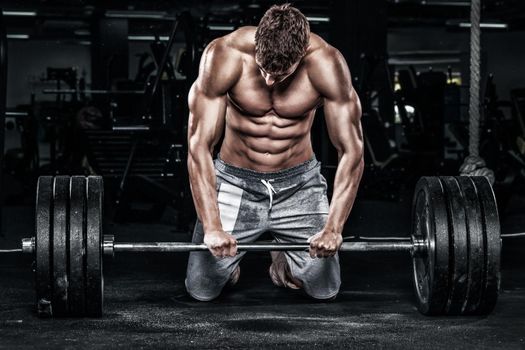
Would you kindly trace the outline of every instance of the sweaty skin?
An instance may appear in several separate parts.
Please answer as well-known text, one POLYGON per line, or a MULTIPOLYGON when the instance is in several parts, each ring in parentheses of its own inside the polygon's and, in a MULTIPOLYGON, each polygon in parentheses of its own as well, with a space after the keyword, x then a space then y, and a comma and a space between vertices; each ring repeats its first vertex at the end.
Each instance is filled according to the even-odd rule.
POLYGON ((224 133, 220 154, 225 163, 261 172, 272 172, 295 166, 309 160, 313 155, 310 133, 316 109, 323 105, 325 118, 330 139, 338 153, 338 164, 328 218, 323 230, 310 238, 310 255, 320 257, 333 256, 342 244, 342 230, 353 205, 363 169, 363 139, 360 119, 361 115, 360 101, 352 86, 349 69, 341 53, 312 32, 306 55, 286 72, 265 72, 255 61, 255 27, 242 27, 232 33, 211 42, 204 52, 200 62, 199 75, 189 92, 188 165, 191 189, 198 216, 204 227, 204 242, 215 256, 235 256, 237 250, 236 239, 222 229, 216 195, 216 179, 212 156, 213 149, 224 133))

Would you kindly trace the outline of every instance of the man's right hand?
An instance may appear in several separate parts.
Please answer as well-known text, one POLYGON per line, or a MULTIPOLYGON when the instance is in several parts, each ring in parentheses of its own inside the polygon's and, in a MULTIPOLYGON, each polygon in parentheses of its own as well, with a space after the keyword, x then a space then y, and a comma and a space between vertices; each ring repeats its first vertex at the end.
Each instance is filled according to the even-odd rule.
POLYGON ((234 257, 237 253, 237 242, 235 238, 230 234, 222 230, 207 231, 204 236, 204 242, 212 254, 216 257, 220 257, 222 258, 227 256, 234 257))

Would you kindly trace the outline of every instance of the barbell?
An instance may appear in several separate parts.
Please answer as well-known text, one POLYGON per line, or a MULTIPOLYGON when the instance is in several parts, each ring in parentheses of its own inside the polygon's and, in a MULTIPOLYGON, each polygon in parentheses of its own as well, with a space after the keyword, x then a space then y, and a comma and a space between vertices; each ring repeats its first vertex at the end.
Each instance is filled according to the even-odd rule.
MULTIPOLYGON (((496 304, 500 283, 500 264, 501 242, 499 219, 494 194, 490 184, 485 177, 422 177, 417 183, 413 199, 412 214, 412 233, 405 239, 373 239, 344 242, 339 250, 347 252, 390 251, 410 252, 412 259, 412 271, 418 311, 426 315, 478 315, 491 313, 496 304)), ((38 179, 36 200, 35 237, 23 238, 21 252, 34 254, 34 267, 37 313, 42 317, 80 316, 97 317, 103 314, 104 283, 103 274, 103 256, 112 256, 120 252, 177 252, 204 251, 208 248, 203 244, 176 242, 115 242, 114 235, 103 235, 103 179, 98 176, 43 176, 38 179)), ((292 243, 256 242, 247 244, 238 244, 238 251, 306 251, 310 247, 307 242, 292 243)))

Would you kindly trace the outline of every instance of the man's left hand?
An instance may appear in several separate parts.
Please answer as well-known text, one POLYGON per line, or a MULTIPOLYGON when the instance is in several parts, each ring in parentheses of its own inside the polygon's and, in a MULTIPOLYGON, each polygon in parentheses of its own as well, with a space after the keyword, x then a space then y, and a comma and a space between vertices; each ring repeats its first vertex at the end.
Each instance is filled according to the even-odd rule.
POLYGON ((339 249, 342 243, 342 235, 338 233, 334 232, 330 230, 325 229, 311 237, 307 240, 310 244, 309 254, 313 258, 323 258, 330 257, 335 255, 339 249))

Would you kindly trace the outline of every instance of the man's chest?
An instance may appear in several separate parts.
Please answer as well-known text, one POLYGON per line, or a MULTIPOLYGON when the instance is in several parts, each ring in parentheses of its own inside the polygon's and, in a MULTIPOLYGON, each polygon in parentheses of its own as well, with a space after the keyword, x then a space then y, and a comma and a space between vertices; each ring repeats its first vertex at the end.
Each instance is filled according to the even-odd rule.
POLYGON ((262 116, 272 111, 283 117, 287 117, 302 116, 319 106, 321 102, 320 96, 310 83, 306 74, 300 73, 288 81, 276 84, 272 87, 269 87, 265 84, 263 79, 255 74, 246 75, 232 88, 228 95, 230 100, 234 107, 242 113, 257 116, 262 116))

